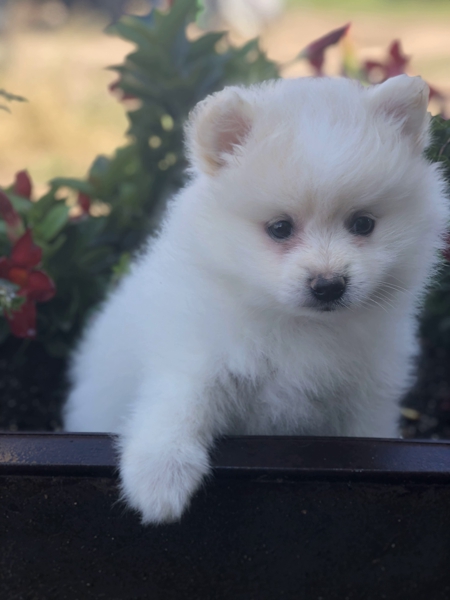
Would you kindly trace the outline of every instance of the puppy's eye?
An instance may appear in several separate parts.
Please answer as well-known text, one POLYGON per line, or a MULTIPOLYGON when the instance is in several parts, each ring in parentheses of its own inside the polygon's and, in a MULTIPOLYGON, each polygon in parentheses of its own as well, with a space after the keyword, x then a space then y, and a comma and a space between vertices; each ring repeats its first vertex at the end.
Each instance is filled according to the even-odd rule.
POLYGON ((367 216, 359 216, 352 221, 350 228, 350 232, 356 235, 366 236, 370 234, 374 230, 375 224, 375 220, 367 216))
POLYGON ((292 235, 293 231, 293 226, 291 222, 287 220, 281 220, 276 222, 269 226, 268 226, 267 230, 270 236, 276 240, 283 240, 288 238, 292 235))

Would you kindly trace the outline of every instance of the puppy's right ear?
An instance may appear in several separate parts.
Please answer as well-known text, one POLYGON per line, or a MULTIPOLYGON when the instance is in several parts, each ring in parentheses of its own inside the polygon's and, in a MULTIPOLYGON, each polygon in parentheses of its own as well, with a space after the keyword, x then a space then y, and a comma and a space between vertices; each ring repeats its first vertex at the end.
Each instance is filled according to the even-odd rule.
POLYGON ((369 89, 370 98, 375 112, 383 115, 396 125, 403 135, 408 136, 421 153, 428 142, 429 117, 427 110, 429 95, 429 86, 419 77, 412 77, 402 74, 388 80, 369 89))
POLYGON ((208 97, 197 105, 191 113, 186 130, 187 146, 192 164, 206 174, 213 175, 228 162, 231 157, 238 155, 249 135, 252 127, 253 115, 250 104, 243 97, 242 89, 235 87, 229 87, 208 97))

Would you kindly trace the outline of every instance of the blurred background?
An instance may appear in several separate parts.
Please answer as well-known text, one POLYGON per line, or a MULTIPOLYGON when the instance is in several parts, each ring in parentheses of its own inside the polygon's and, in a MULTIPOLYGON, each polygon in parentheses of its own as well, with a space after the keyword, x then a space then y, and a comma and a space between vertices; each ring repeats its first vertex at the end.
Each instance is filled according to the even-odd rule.
MULTIPOLYGON (((120 63, 133 46, 118 38, 105 34, 105 28, 123 12, 142 15, 149 11, 152 3, 145 0, 0 0, 0 88, 27 98, 27 102, 10 104, 11 114, 0 112, 0 186, 11 183, 15 171, 28 168, 38 191, 43 191, 48 180, 56 176, 83 176, 97 154, 109 154, 123 142, 127 123, 125 110, 107 87, 118 77, 106 68, 120 63)), ((348 22, 352 23, 346 42, 346 52, 352 52, 360 60, 383 60, 392 41, 399 38, 406 56, 411 57, 406 71, 411 74, 419 74, 442 93, 450 96, 450 0, 249 0, 204 0, 205 11, 198 27, 230 29, 231 39, 236 43, 261 34, 262 46, 271 58, 282 64, 288 63, 311 41, 348 22)), ((339 72, 343 47, 333 46, 327 51, 326 72, 333 75, 339 72)), ((310 64, 301 61, 281 70, 286 77, 312 74, 310 64)), ((196 35, 195 26, 190 33, 196 35)))

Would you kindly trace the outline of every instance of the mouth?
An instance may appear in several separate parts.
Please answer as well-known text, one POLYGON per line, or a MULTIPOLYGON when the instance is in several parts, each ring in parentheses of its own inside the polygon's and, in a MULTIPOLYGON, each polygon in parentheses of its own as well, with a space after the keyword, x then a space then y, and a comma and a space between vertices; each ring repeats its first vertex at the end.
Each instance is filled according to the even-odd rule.
POLYGON ((324 306, 326 307, 318 308, 319 312, 334 312, 339 307, 333 306, 324 306))
POLYGON ((337 300, 331 301, 325 303, 323 302, 312 303, 307 306, 312 309, 316 312, 322 313, 329 312, 334 312, 340 310, 345 309, 349 307, 349 303, 341 299, 337 300))

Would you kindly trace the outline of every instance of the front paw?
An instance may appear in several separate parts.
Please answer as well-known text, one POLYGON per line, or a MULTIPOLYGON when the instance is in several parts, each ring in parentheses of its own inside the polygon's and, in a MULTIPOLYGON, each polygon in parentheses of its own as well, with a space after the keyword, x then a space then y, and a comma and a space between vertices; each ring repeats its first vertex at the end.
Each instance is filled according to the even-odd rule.
POLYGON ((187 446, 171 447, 141 447, 131 444, 123 448, 120 464, 122 496, 126 503, 141 514, 143 523, 164 523, 178 520, 186 508, 192 496, 209 470, 209 464, 207 452, 202 446, 193 444, 187 446))

